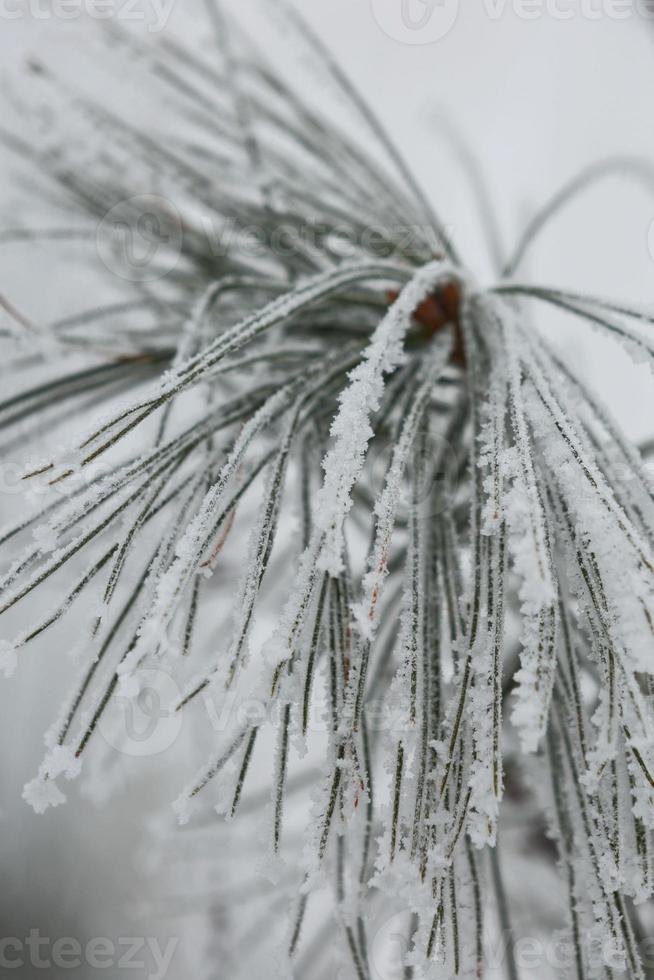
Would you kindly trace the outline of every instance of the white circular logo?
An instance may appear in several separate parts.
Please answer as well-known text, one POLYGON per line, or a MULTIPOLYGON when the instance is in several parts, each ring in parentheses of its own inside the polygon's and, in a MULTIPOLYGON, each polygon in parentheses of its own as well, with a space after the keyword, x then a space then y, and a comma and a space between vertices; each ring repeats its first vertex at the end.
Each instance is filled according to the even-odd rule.
POLYGON ((371 0, 373 16, 383 31, 391 38, 405 44, 416 45, 433 43, 445 37, 455 25, 459 11, 459 0, 371 0))
POLYGON ((149 668, 138 670, 121 681, 97 724, 107 744, 121 753, 134 757, 145 757, 160 754, 172 746, 181 731, 183 720, 182 713, 174 710, 180 699, 180 689, 170 675, 159 669, 149 668))
POLYGON ((648 245, 648 250, 651 258, 654 260, 654 220, 653 218, 648 227, 647 241, 648 245))
MULTIPOLYGON (((458 474, 460 467, 457 454, 449 441, 429 427, 428 422, 423 422, 413 443, 424 441, 423 464, 418 468, 415 453, 411 453, 405 467, 396 512, 398 519, 407 520, 412 503, 418 506, 417 516, 419 521, 431 522, 434 518, 450 511, 454 503, 458 487, 458 474)), ((372 444, 367 455, 366 463, 362 476, 362 487, 372 500, 376 499, 383 487, 393 458, 394 440, 378 437, 372 444)))
POLYGON ((411 944, 411 914, 406 911, 401 911, 386 919, 376 930, 370 945, 370 959, 375 980, 402 980, 406 975, 407 959, 411 944))
POLYGON ((182 247, 182 223, 178 211, 170 201, 155 195, 138 195, 119 202, 106 213, 98 227, 96 235, 96 250, 104 265, 117 276, 133 282, 146 282, 162 278, 175 268, 180 256, 182 247))

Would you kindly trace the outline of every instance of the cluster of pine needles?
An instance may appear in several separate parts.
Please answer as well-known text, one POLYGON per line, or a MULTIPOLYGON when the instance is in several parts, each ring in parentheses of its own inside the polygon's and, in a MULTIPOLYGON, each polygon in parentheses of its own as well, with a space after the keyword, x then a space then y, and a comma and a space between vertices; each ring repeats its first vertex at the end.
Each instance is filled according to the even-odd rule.
MULTIPOLYGON (((202 801, 237 819, 257 757, 264 757, 270 785, 259 801, 271 870, 293 898, 284 954, 291 972, 302 951, 304 917, 318 893, 324 920, 341 932, 353 976, 370 980, 369 912, 400 899, 412 918, 407 977, 484 976, 489 913, 510 921, 498 849, 498 816, 504 792, 532 777, 545 834, 555 843, 572 977, 646 977, 642 943, 654 881, 652 858, 654 819, 654 507, 650 472, 605 408, 572 372, 529 318, 535 304, 555 309, 611 335, 640 360, 654 357, 653 315, 625 304, 518 280, 519 264, 541 231, 575 195, 615 172, 652 183, 649 164, 622 158, 602 162, 572 180, 531 221, 510 258, 495 252, 496 283, 480 288, 384 129, 310 28, 282 3, 277 5, 323 77, 339 91, 360 125, 357 140, 329 120, 270 66, 251 40, 210 1, 211 57, 168 36, 147 44, 112 23, 102 28, 113 58, 129 62, 164 112, 144 131, 35 61, 29 72, 38 103, 66 110, 39 114, 39 141, 3 131, 3 146, 19 157, 24 181, 50 218, 47 227, 4 225, 0 249, 22 249, 51 240, 84 270, 100 227, 116 205, 127 222, 139 221, 143 187, 153 190, 149 216, 159 231, 160 277, 104 271, 122 298, 34 325, 7 293, 2 335, 16 388, 0 402, 0 432, 6 453, 31 437, 66 447, 29 465, 19 485, 30 505, 0 532, 5 564, 0 583, 0 613, 7 624, 0 659, 7 674, 30 653, 30 644, 67 617, 81 636, 82 673, 47 736, 47 756, 24 795, 39 811, 64 801, 60 780, 77 776, 114 697, 135 686, 147 668, 169 673, 180 689, 174 712, 194 713, 237 692, 263 707, 255 721, 233 711, 209 758, 186 783, 175 808, 191 826, 202 801), (231 235, 229 248, 212 251, 200 216, 231 235), (275 618, 262 645, 254 634, 263 607, 275 618), (66 127, 86 140, 82 164, 66 127), (219 575, 232 548, 237 575, 219 575), (45 615, 38 595, 59 596, 45 615), (303 775, 292 772, 308 752, 311 765, 303 775), (245 239, 253 227, 260 231, 256 250, 245 239)), ((518 976, 510 945, 505 973, 518 976)))

